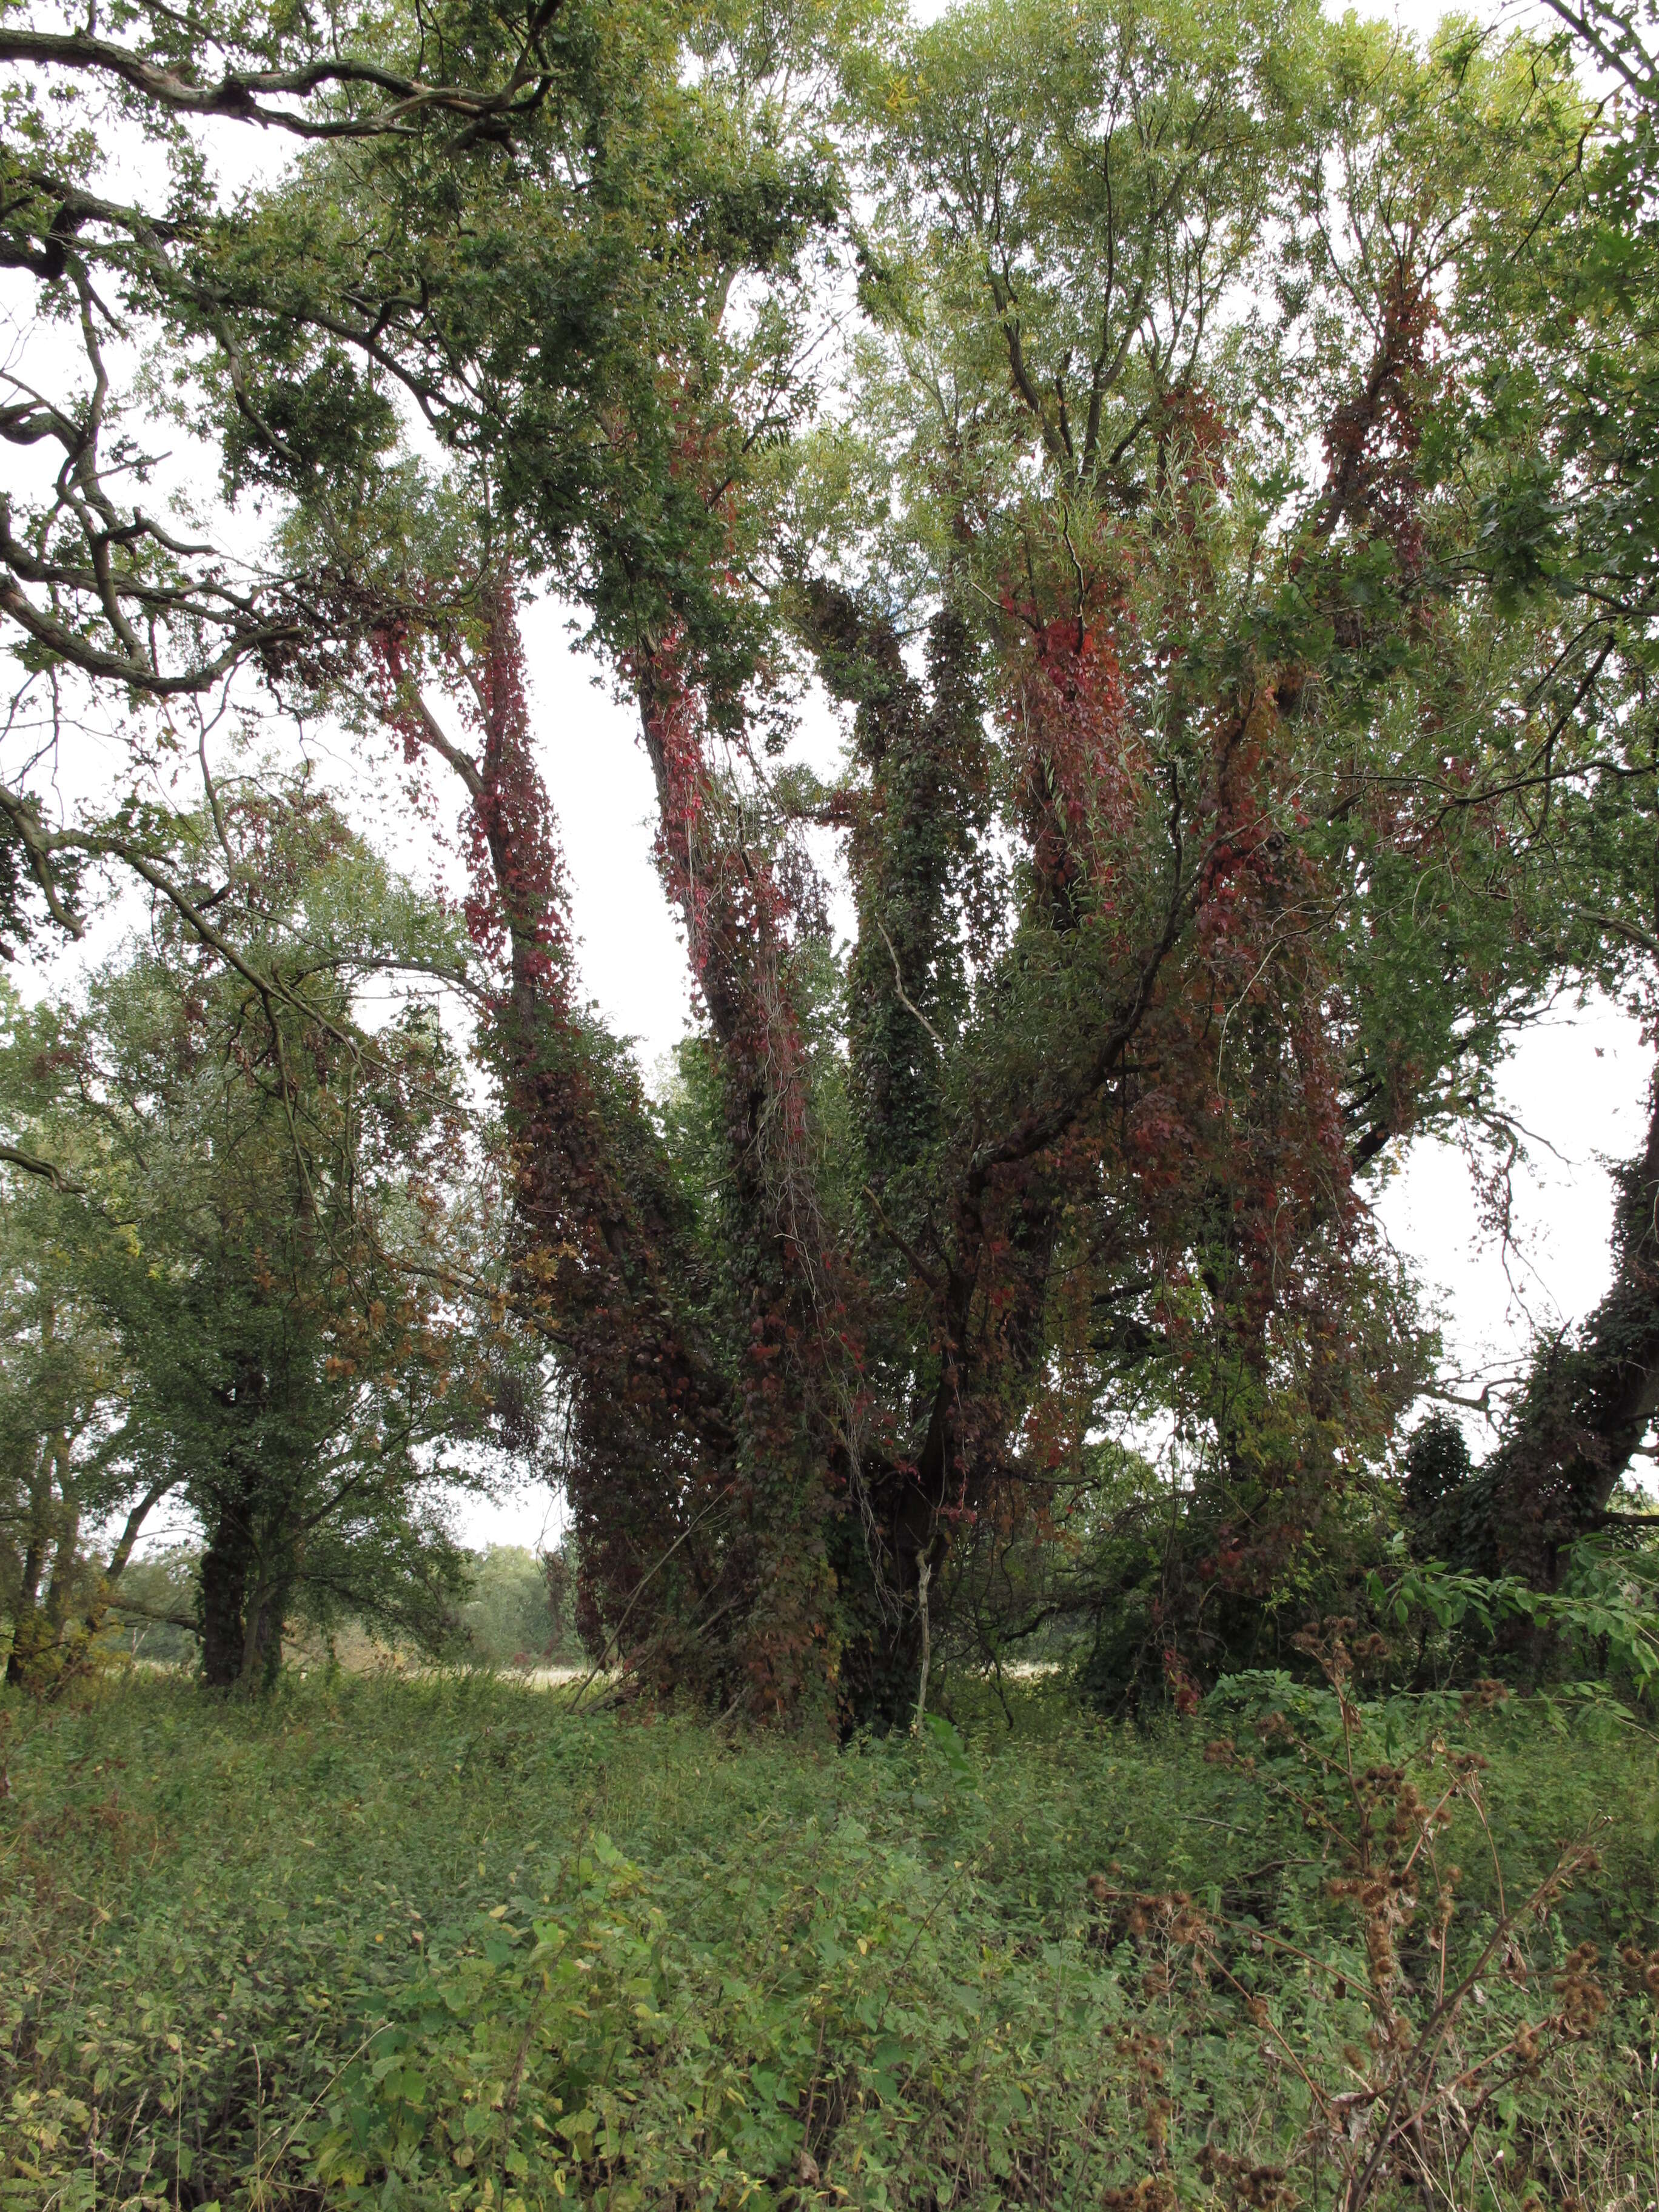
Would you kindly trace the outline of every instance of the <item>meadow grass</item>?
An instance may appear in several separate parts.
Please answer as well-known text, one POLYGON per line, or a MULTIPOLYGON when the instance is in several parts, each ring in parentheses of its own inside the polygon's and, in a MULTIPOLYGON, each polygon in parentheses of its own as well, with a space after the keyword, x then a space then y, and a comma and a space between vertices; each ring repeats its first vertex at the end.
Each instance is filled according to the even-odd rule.
MULTIPOLYGON (((1364 1930, 1331 1892, 1333 1852, 1281 1789, 1213 1749, 1214 1716, 1133 1729, 1079 1711, 1058 1685, 1027 1685, 1006 1718, 958 1692, 955 1728, 850 1746, 718 1734, 694 1718, 572 1712, 564 1697, 487 1678, 287 1682, 264 1705, 219 1705, 184 1680, 151 1675, 105 1684, 74 1706, 0 1705, 0 2209, 356 2206, 536 2212, 554 2205, 1224 2205, 1339 2203, 1354 2163, 1321 2113, 1366 2072, 1364 1930)), ((1594 1944, 1601 1990, 1507 2080, 1468 2154, 1443 2160, 1448 2203, 1648 2206, 1659 2200, 1653 1992, 1632 1964, 1659 1942, 1659 1778, 1650 1736, 1540 1709, 1468 1717, 1491 1835, 1452 1832, 1445 1848, 1467 1863, 1449 1913, 1454 1951, 1546 1879, 1563 1840, 1594 1833, 1601 1862, 1505 1945, 1449 2035, 1449 2065, 1571 2008, 1594 1944)), ((1406 1934, 1401 1975, 1433 1975, 1406 1934)))

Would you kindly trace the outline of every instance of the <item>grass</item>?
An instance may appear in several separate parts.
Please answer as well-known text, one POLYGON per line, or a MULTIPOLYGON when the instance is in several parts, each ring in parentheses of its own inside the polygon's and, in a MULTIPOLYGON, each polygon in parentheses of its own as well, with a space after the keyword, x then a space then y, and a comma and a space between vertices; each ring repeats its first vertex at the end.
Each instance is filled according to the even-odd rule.
MULTIPOLYGON (((215 1706, 183 1680, 118 1680, 74 1709, 0 1705, 0 2208, 9 2212, 137 2206, 475 2208, 788 2205, 1352 2205, 1370 2129, 1406 2060, 1382 2032, 1364 1906, 1331 1894, 1341 1834, 1310 1825, 1310 1778, 1324 1771, 1310 1720, 1267 1728, 1262 1761, 1217 1751, 1215 1712, 1139 1734, 1081 1715, 1048 1685, 1023 1692, 1015 1722, 964 1712, 926 1740, 833 1747, 719 1736, 693 1720, 572 1714, 556 1696, 485 1679, 289 1684, 262 1707, 215 1706)), ((1437 1850, 1468 1869, 1445 1890, 1449 1955, 1478 1962, 1467 2001, 1448 2025, 1430 1944, 1407 1914, 1382 2003, 1415 2025, 1411 2065, 1438 2068, 1421 2113, 1446 2136, 1428 2185, 1445 2203, 1650 2205, 1659 2200, 1654 1990, 1659 1978, 1659 1782, 1651 1737, 1538 1711, 1452 1717, 1488 1763, 1437 1850), (1559 1897, 1547 1889, 1561 1842, 1595 1832, 1601 1862, 1559 1897), (1457 2118, 1487 2099, 1462 2148, 1457 2118)), ((1419 1742, 1370 1772, 1428 1773, 1447 1725, 1430 1713, 1419 1742)), ((1380 2201, 1406 2196, 1405 2166, 1384 2157, 1364 2185, 1380 2201)))

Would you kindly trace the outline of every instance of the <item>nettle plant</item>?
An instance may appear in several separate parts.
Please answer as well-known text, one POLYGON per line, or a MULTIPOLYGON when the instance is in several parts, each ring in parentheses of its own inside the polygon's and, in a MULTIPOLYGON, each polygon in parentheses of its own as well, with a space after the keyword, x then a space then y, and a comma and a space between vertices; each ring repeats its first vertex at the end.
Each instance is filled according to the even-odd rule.
MULTIPOLYGON (((1613 1999, 1595 1943, 1568 1942, 1559 1907, 1600 1865, 1590 1836, 1565 1843, 1544 1875, 1516 1890, 1508 1881, 1482 1784, 1487 1760, 1452 1740, 1459 1719, 1488 1713, 1508 1692, 1488 1680, 1457 1697, 1363 1701, 1356 1674, 1386 1655, 1378 1638, 1357 1638, 1350 1619, 1310 1625, 1295 1641, 1323 1680, 1312 1686, 1266 1673, 1229 1677, 1207 1701, 1236 1724, 1207 1745, 1206 1757, 1264 1791, 1273 1813, 1307 1844, 1261 1869, 1277 1898, 1269 1910, 1252 1881, 1240 1893, 1138 1894, 1097 1874, 1089 1883, 1108 1942, 1132 1941, 1142 1958, 1142 1998, 1170 2008, 1176 2029, 1154 2060, 1148 2109, 1157 2117, 1166 2057, 1242 2008, 1282 2096, 1270 2146, 1283 2164, 1261 2163, 1206 2145, 1198 2178, 1232 2203, 1274 2205, 1328 2171, 1340 2212, 1406 2190, 1449 2205, 1468 2196, 1530 2201, 1529 2124, 1549 2101, 1544 2077, 1553 2061, 1598 2032, 1613 1999), (1485 1876, 1473 1880, 1453 1854, 1480 1851, 1485 1876)), ((1642 2004, 1659 1996, 1659 1954, 1632 1938, 1620 1948, 1625 1995, 1642 2004)), ((1148 2121, 1155 2171, 1167 2167, 1161 2128, 1148 2121)))

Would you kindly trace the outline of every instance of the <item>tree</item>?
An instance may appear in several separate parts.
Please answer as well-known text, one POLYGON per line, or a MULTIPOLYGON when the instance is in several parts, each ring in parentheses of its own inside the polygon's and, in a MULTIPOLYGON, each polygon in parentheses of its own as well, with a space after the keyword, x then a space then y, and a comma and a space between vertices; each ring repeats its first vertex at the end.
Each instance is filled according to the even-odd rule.
POLYGON ((465 1583, 465 1565, 431 1502, 439 1484, 464 1479, 441 1446, 489 1435, 509 1406, 525 1431, 526 1376, 495 1340, 489 1164, 474 1151, 453 1060, 432 1010, 415 1004, 373 1032, 353 1016, 353 987, 399 962, 444 951, 447 926, 389 876, 325 804, 303 789, 273 792, 253 779, 220 792, 214 816, 188 827, 219 846, 228 879, 215 910, 267 976, 307 984, 302 1007, 252 988, 165 911, 153 917, 150 941, 95 977, 83 1012, 21 1018, 9 1055, 9 1109, 35 1157, 74 1164, 50 1194, 82 1304, 96 1312, 124 1355, 127 1464, 157 1466, 198 1514, 207 1537, 199 1570, 203 1674, 210 1685, 255 1686, 271 1677, 291 1613, 326 1624, 346 1611, 441 1642, 465 1583), (125 1264, 108 1266, 112 1235, 125 1264))
MULTIPOLYGON (((16 51, 36 68, 118 78, 144 127, 176 152, 175 213, 123 208, 81 189, 95 153, 28 103, 22 126, 52 157, 20 161, 15 257, 79 316, 94 375, 74 416, 20 403, 15 433, 32 444, 55 434, 92 477, 106 383, 87 287, 118 270, 131 309, 163 334, 193 418, 220 424, 229 492, 290 503, 294 560, 275 563, 228 614, 204 601, 223 562, 170 574, 165 605, 126 572, 100 579, 116 544, 160 559, 147 516, 114 528, 100 489, 90 547, 45 572, 36 553, 17 555, 9 608, 48 662, 161 696, 191 693, 246 659, 280 689, 333 691, 363 641, 401 696, 411 641, 429 635, 445 655, 477 641, 481 698, 514 656, 507 616, 518 559, 577 583, 613 650, 647 660, 665 638, 691 633, 720 699, 730 703, 755 660, 758 629, 746 600, 726 589, 738 503, 726 494, 792 415, 793 321, 771 306, 726 314, 748 280, 786 295, 801 247, 836 205, 833 167, 811 125, 834 10, 676 16, 652 9, 571 9, 530 21, 465 18, 453 47, 473 84, 519 83, 529 53, 535 94, 492 110, 483 131, 423 76, 451 27, 393 64, 379 17, 342 27, 325 52, 250 54, 228 26, 204 24, 183 67, 170 18, 135 17, 131 49, 114 56, 38 37, 16 51), (327 145, 265 204, 216 212, 176 128, 201 52, 225 45, 242 115, 281 94, 286 126, 327 145), (453 483, 427 501, 416 471, 383 469, 400 401, 417 406, 453 459, 453 483), (134 595, 194 656, 168 672, 134 651, 121 627, 134 595), (54 628, 23 588, 32 582, 76 613, 54 628), (228 641, 207 656, 196 648, 216 615, 228 641), (392 81, 402 85, 388 128, 377 103, 392 81)), ((632 1210, 630 1147, 647 1118, 615 1050, 554 1004, 545 1040, 526 1019, 545 941, 545 848, 538 793, 523 784, 499 807, 500 732, 470 774, 456 757, 495 881, 494 917, 477 921, 524 946, 505 1025, 515 1120, 534 1105, 543 1188, 590 1187, 576 1224, 617 1243, 632 1210), (601 1143, 590 1084, 619 1111, 620 1146, 601 1143)), ((8 814, 42 896, 70 920, 57 874, 66 856, 118 860, 157 875, 125 818, 92 830, 50 828, 19 793, 8 814)), ((599 1297, 589 1304, 587 1407, 638 1418, 616 1370, 638 1370, 599 1297)), ((623 1460, 616 1434, 605 1471, 662 1491, 672 1519, 684 1458, 671 1405, 647 1421, 653 1452, 623 1460)), ((645 1230, 624 1262, 634 1320, 654 1328, 673 1254, 641 1249, 658 1224, 648 1187, 645 1230)), ((520 1281, 533 1310, 536 1275, 568 1243, 545 1204, 520 1281)), ((36 539, 85 530, 52 491, 31 519, 36 539)), ((181 916, 211 943, 213 926, 184 885, 163 881, 181 916)), ((700 1358, 670 1351, 688 1389, 700 1358)))
MULTIPOLYGON (((1228 496, 1227 416, 1197 385, 1216 302, 1257 250, 1267 194, 1346 130, 1358 162, 1397 120, 1331 99, 1306 127, 1274 77, 1320 64, 1310 16, 1272 33, 1096 13, 1073 70, 1073 19, 1001 10, 924 41, 925 100, 883 92, 884 150, 928 238, 893 325, 931 315, 949 366, 910 361, 869 380, 879 411, 921 410, 866 466, 906 488, 902 554, 863 597, 813 568, 803 528, 767 591, 752 544, 764 483, 743 483, 708 607, 683 594, 655 622, 599 611, 639 696, 660 800, 659 865, 682 915, 709 1031, 684 1125, 717 1186, 688 1218, 663 1167, 627 1180, 664 1197, 627 1210, 567 1133, 595 1120, 550 1041, 569 1024, 541 818, 514 794, 520 857, 511 857, 487 763, 520 756, 510 602, 497 585, 468 641, 427 648, 427 670, 469 669, 483 750, 466 765, 502 925, 515 944, 515 1022, 542 1042, 516 1108, 528 1250, 562 1254, 553 1306, 602 1323, 577 1370, 574 1498, 592 1606, 674 1680, 702 1676, 716 1696, 781 1706, 826 1678, 862 1709, 902 1710, 913 1682, 923 1588, 961 1524, 1049 1490, 1126 1367, 1214 1436, 1269 1560, 1296 1518, 1262 1502, 1328 1487, 1336 1448, 1384 1431, 1411 1358, 1389 1344, 1389 1288, 1364 1260, 1342 1132, 1342 1070, 1324 1037, 1354 863, 1292 830, 1302 781, 1323 776, 1392 669, 1421 592, 1383 589, 1375 634, 1319 605, 1310 564, 1370 592, 1407 538, 1405 382, 1423 334, 1399 285, 1376 301, 1379 362, 1360 408, 1335 385, 1328 488, 1279 559, 1305 611, 1263 606, 1253 556, 1291 433, 1228 496), (830 793, 766 775, 729 677, 737 617, 787 614, 858 721, 848 778, 830 793), (859 918, 842 1075, 798 836, 802 819, 847 826, 859 918), (1099 117, 1103 81, 1127 88, 1121 161, 1109 123, 1104 195, 1067 196, 1082 117, 1099 117), (1109 308, 1074 438, 1064 363, 1100 281, 1109 308), (905 668, 890 579, 936 605, 927 687, 905 668), (1273 742, 1315 693, 1314 667, 1352 703, 1282 761, 1273 742), (986 133, 983 114, 1011 112, 1011 70, 1040 91, 1029 131, 986 133), (1054 270, 1053 297, 1014 308, 1015 270, 1054 270), (974 222, 1030 206, 1034 222, 989 246, 974 222), (1122 307, 1112 271, 1132 246, 1144 280, 1122 307), (1231 1084, 1215 1081, 1236 1002, 1231 1084), (1023 858, 1007 872, 992 825, 1023 858)), ((405 625, 382 631, 393 718, 411 743, 445 750, 405 625)), ((1288 337, 1237 365, 1213 342, 1243 413, 1289 383, 1288 337)), ((713 426, 682 446, 682 477, 731 448, 713 426)), ((1338 334, 1316 325, 1316 365, 1334 385, 1338 334)), ((1440 187, 1448 205, 1475 166, 1468 149, 1440 187)), ((653 1149, 634 1118, 629 1158, 653 1149)))
MULTIPOLYGON (((1510 465, 1492 493, 1488 528, 1499 590, 1552 611, 1561 643, 1536 744, 1500 773, 1527 797, 1517 849, 1532 845, 1547 873, 1560 965, 1618 993, 1651 1030, 1659 924, 1652 866, 1659 816, 1652 678, 1659 635, 1659 338, 1650 287, 1633 279, 1659 246, 1659 161, 1655 159, 1656 75, 1650 10, 1561 2, 1555 9, 1617 84, 1610 119, 1584 149, 1584 189, 1549 221, 1501 284, 1519 290, 1534 341, 1481 393, 1492 435, 1505 433, 1510 465)), ((1460 1564, 1556 1587, 1580 1538, 1632 1518, 1609 1508, 1659 1405, 1659 1268, 1652 1215, 1659 1191, 1659 1094, 1650 1089, 1646 1145, 1617 1175, 1609 1292, 1574 1331, 1541 1341, 1492 1455, 1447 1498, 1437 1520, 1438 1540, 1460 1564)), ((1476 780, 1468 803, 1486 798, 1476 780)))
MULTIPOLYGON (((1486 1116, 1504 1038, 1573 969, 1624 982, 1651 950, 1642 589, 1602 620, 1636 494, 1614 445, 1647 400, 1563 409, 1609 322, 1553 310, 1551 270, 1589 238, 1627 236, 1601 199, 1596 119, 1554 45, 1450 27, 1427 49, 1292 0, 1267 10, 988 0, 904 35, 853 10, 589 9, 432 22, 429 48, 380 18, 349 18, 325 52, 298 27, 269 48, 140 13, 118 52, 33 33, 32 68, 114 79, 172 160, 176 215, 97 198, 89 149, 26 106, 12 251, 83 332, 94 381, 76 410, 20 400, 11 434, 78 456, 3 545, 27 667, 182 698, 240 671, 459 781, 471 861, 466 932, 429 963, 481 984, 479 1042, 501 1103, 514 1203, 507 1305, 559 1366, 586 1640, 726 1707, 903 1715, 917 1695, 930 1589, 974 1583, 963 1553, 1103 1524, 1095 1483, 1114 1426, 1170 1423, 1188 1474, 1179 1512, 1133 1569, 1167 1668, 1222 1660, 1319 1549, 1382 1455, 1431 1353, 1402 1280, 1374 1237, 1361 1177, 1413 1132, 1486 1116), (656 862, 683 925, 704 1024, 660 1103, 580 998, 556 827, 536 769, 519 632, 533 588, 570 590, 639 717, 657 788, 656 862), (211 442, 231 504, 272 517, 254 586, 222 600, 213 556, 166 542, 102 480, 99 283, 117 280, 159 348, 151 380, 211 442), (216 36, 231 62, 222 105, 315 141, 270 190, 217 207, 179 128, 216 36), (855 276, 862 316, 845 407, 808 434, 824 273, 855 276), (788 760, 792 694, 812 673, 851 717, 845 772, 824 787, 788 760), (842 835, 858 934, 838 974, 808 838, 842 835)), ((258 1006, 266 1033, 333 1042, 343 1010, 275 943, 226 926, 129 806, 95 823, 52 824, 18 782, 2 802, 35 894, 71 921, 64 863, 135 868, 258 1006)))
MULTIPOLYGON (((145 1521, 167 1486, 147 1479, 134 1456, 122 1405, 128 1378, 121 1348, 55 1232, 58 1194, 37 1174, 13 1172, 3 1209, 4 1321, 0 1372, 0 1605, 11 1626, 6 1677, 13 1684, 45 1684, 71 1662, 101 1620, 109 1588, 118 1580, 145 1521), (93 1529, 123 1507, 126 1520, 107 1561, 89 1556, 85 1547, 93 1529)), ((118 1267, 121 1255, 108 1251, 106 1261, 118 1267)))
POLYGON ((1474 376, 1515 341, 1483 278, 1572 176, 1584 110, 1547 52, 1443 38, 1432 53, 1314 15, 991 7, 958 11, 918 37, 878 104, 885 222, 866 290, 884 335, 866 354, 864 445, 836 437, 824 467, 898 487, 857 591, 809 582, 801 617, 828 683, 857 707, 855 773, 827 808, 848 819, 862 935, 854 959, 853 1081, 866 1108, 869 1226, 910 1307, 890 1358, 915 1394, 896 1421, 883 1569, 917 1620, 918 1559, 939 1562, 962 1518, 994 1529, 1065 1504, 1113 1407, 1172 1411, 1191 1454, 1188 1509, 1142 1562, 1166 1636, 1224 1655, 1295 1571, 1413 1392, 1424 1346, 1370 1234, 1357 1177, 1394 1139, 1480 1105, 1498 1041, 1559 970, 1516 926, 1537 845, 1511 866, 1494 816, 1457 805, 1465 757, 1508 750, 1512 687, 1549 672, 1560 641, 1547 621, 1504 607, 1477 558, 1497 471, 1465 420, 1448 356, 1474 376), (902 627, 931 605, 929 684, 904 665, 902 627), (893 1095, 927 1098, 940 1131, 884 1110, 893 1095), (1242 319, 1225 303, 1246 284, 1258 305, 1242 319), (996 729, 988 760, 975 680, 996 729), (976 806, 1006 842, 973 838, 976 806), (988 908, 1001 937, 970 935, 988 908))

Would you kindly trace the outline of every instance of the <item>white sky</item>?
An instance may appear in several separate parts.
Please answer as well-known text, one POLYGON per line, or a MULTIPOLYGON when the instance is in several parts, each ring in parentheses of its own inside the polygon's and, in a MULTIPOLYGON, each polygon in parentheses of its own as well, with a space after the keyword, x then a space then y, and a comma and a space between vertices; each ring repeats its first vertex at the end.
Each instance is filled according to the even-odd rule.
MULTIPOLYGON (((1630 1018, 1602 1000, 1581 1012, 1568 1002, 1522 1040, 1505 1073, 1504 1106, 1537 1139, 1514 1174, 1516 1245, 1506 1255, 1481 1228, 1470 1173, 1462 1156, 1444 1145, 1420 1141, 1390 1174, 1377 1201, 1382 1224, 1438 1300, 1449 1362, 1468 1396, 1522 1364, 1535 1328, 1555 1328, 1588 1312, 1607 1285, 1611 1193, 1606 1164, 1639 1149, 1651 1059, 1630 1018)), ((684 949, 651 861, 654 794, 634 713, 611 697, 594 660, 571 650, 567 617, 549 603, 527 611, 524 627, 539 762, 559 817, 586 988, 614 1028, 631 1038, 648 1073, 690 1024, 690 991, 684 949)), ((538 1545, 557 1528, 551 1499, 541 1488, 496 1504, 459 1500, 457 1528, 467 1542, 538 1545)), ((261 134, 219 126, 212 142, 226 182, 253 181, 278 152, 261 134)), ((1360 9, 1421 34, 1446 10, 1415 0, 1412 5, 1360 9)), ((411 850, 404 830, 381 837, 401 864, 428 873, 437 854, 411 850)), ((812 753, 833 757, 835 732, 820 708, 808 732, 812 753)), ((34 989, 60 988, 66 963, 33 978, 34 989)), ((1482 1449, 1491 1432, 1471 1415, 1471 1444, 1482 1449)), ((154 1541, 185 1533, 177 1520, 155 1528, 154 1541)), ((441 813, 452 823, 456 811, 451 793, 441 789, 441 813)), ((1472 10, 1515 23, 1522 9, 1472 10)), ((925 20, 941 11, 931 0, 915 9, 925 20)), ((398 811, 389 805, 384 815, 389 834, 398 811)))

